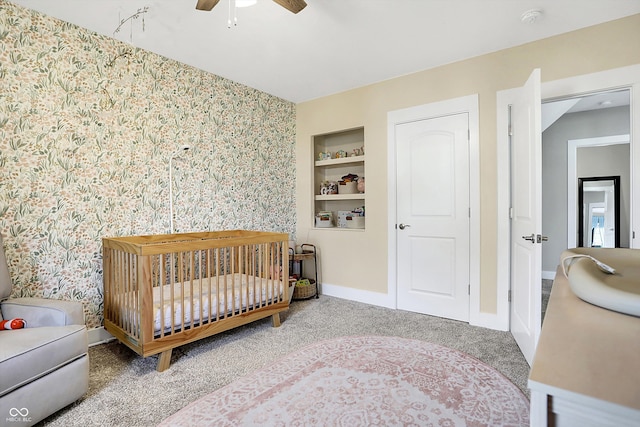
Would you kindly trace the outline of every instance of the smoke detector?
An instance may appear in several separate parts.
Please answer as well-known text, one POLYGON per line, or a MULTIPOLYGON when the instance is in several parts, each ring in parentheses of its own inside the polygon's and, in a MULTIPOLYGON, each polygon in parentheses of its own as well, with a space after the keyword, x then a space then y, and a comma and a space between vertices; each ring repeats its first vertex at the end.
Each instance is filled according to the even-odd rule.
POLYGON ((521 22, 528 24, 533 24, 539 20, 542 16, 542 10, 540 9, 532 9, 525 12, 521 15, 521 22))

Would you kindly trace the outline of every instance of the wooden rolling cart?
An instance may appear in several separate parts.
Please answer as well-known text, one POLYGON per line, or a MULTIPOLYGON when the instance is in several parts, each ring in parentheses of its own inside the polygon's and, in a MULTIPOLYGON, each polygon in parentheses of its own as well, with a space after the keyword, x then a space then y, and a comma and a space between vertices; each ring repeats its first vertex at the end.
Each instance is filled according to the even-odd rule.
POLYGON ((294 269, 294 264, 297 263, 300 273, 300 278, 295 285, 292 298, 294 300, 301 300, 313 298, 319 298, 319 289, 317 263, 317 255, 316 246, 311 244, 301 244, 302 253, 297 253, 291 248, 289 248, 289 258, 290 266, 289 270, 291 273, 294 269), (312 260, 314 268, 314 278, 306 278, 303 273, 303 265, 305 260, 312 260))

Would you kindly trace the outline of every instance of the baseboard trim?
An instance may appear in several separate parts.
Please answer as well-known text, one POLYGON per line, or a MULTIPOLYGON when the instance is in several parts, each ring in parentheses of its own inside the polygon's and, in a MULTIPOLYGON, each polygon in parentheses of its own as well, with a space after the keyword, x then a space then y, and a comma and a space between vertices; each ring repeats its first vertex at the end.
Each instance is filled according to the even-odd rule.
POLYGON ((478 312, 473 316, 471 316, 469 323, 470 325, 494 330, 503 331, 508 331, 509 329, 508 317, 502 316, 495 314, 482 312, 478 312))
POLYGON ((93 328, 88 330, 88 343, 89 347, 97 345, 102 344, 115 340, 113 336, 101 326, 102 327, 93 328))
MULTIPOLYGON (((393 296, 388 294, 380 293, 334 285, 323 283, 321 285, 321 294, 334 297, 373 305, 393 309, 397 309, 393 296)), ((508 323, 505 323, 500 315, 488 313, 478 313, 474 316, 471 316, 469 323, 471 325, 496 330, 504 331, 508 330, 508 323)))
POLYGON ((545 280, 553 280, 555 279, 556 271, 544 271, 543 269, 542 274, 542 279, 545 280))
POLYGON ((387 308, 396 309, 395 304, 393 299, 387 294, 368 291, 323 283, 321 285, 321 293, 325 295, 369 304, 387 308))

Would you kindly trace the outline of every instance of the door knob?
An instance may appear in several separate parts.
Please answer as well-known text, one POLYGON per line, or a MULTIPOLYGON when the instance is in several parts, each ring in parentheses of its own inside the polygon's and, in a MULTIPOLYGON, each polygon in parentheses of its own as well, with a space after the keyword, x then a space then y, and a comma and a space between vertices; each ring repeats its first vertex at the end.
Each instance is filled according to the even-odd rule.
POLYGON ((529 241, 533 244, 537 243, 541 243, 545 241, 548 241, 548 237, 538 234, 532 234, 528 236, 522 236, 523 239, 529 241))
POLYGON ((398 225, 398 229, 399 227, 401 230, 405 230, 403 229, 407 228, 411 226, 408 224, 402 224, 402 223, 398 225))
POLYGON ((523 236, 521 237, 525 240, 531 241, 529 242, 534 243, 536 242, 536 238, 535 234, 531 234, 530 236, 523 236))

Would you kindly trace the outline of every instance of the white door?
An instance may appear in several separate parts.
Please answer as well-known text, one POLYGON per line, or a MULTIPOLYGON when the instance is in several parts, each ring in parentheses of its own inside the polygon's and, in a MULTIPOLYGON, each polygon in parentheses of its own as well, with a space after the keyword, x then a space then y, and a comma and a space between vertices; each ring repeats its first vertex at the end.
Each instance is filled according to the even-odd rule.
POLYGON ((524 86, 520 90, 511 107, 511 206, 512 210, 511 231, 511 285, 510 330, 526 359, 531 365, 541 326, 541 237, 542 221, 541 190, 541 114, 540 69, 535 69, 524 86))
POLYGON ((397 307, 401 309, 464 321, 469 321, 469 113, 461 113, 447 116, 413 121, 395 125, 397 186, 396 190, 397 204, 397 307))

